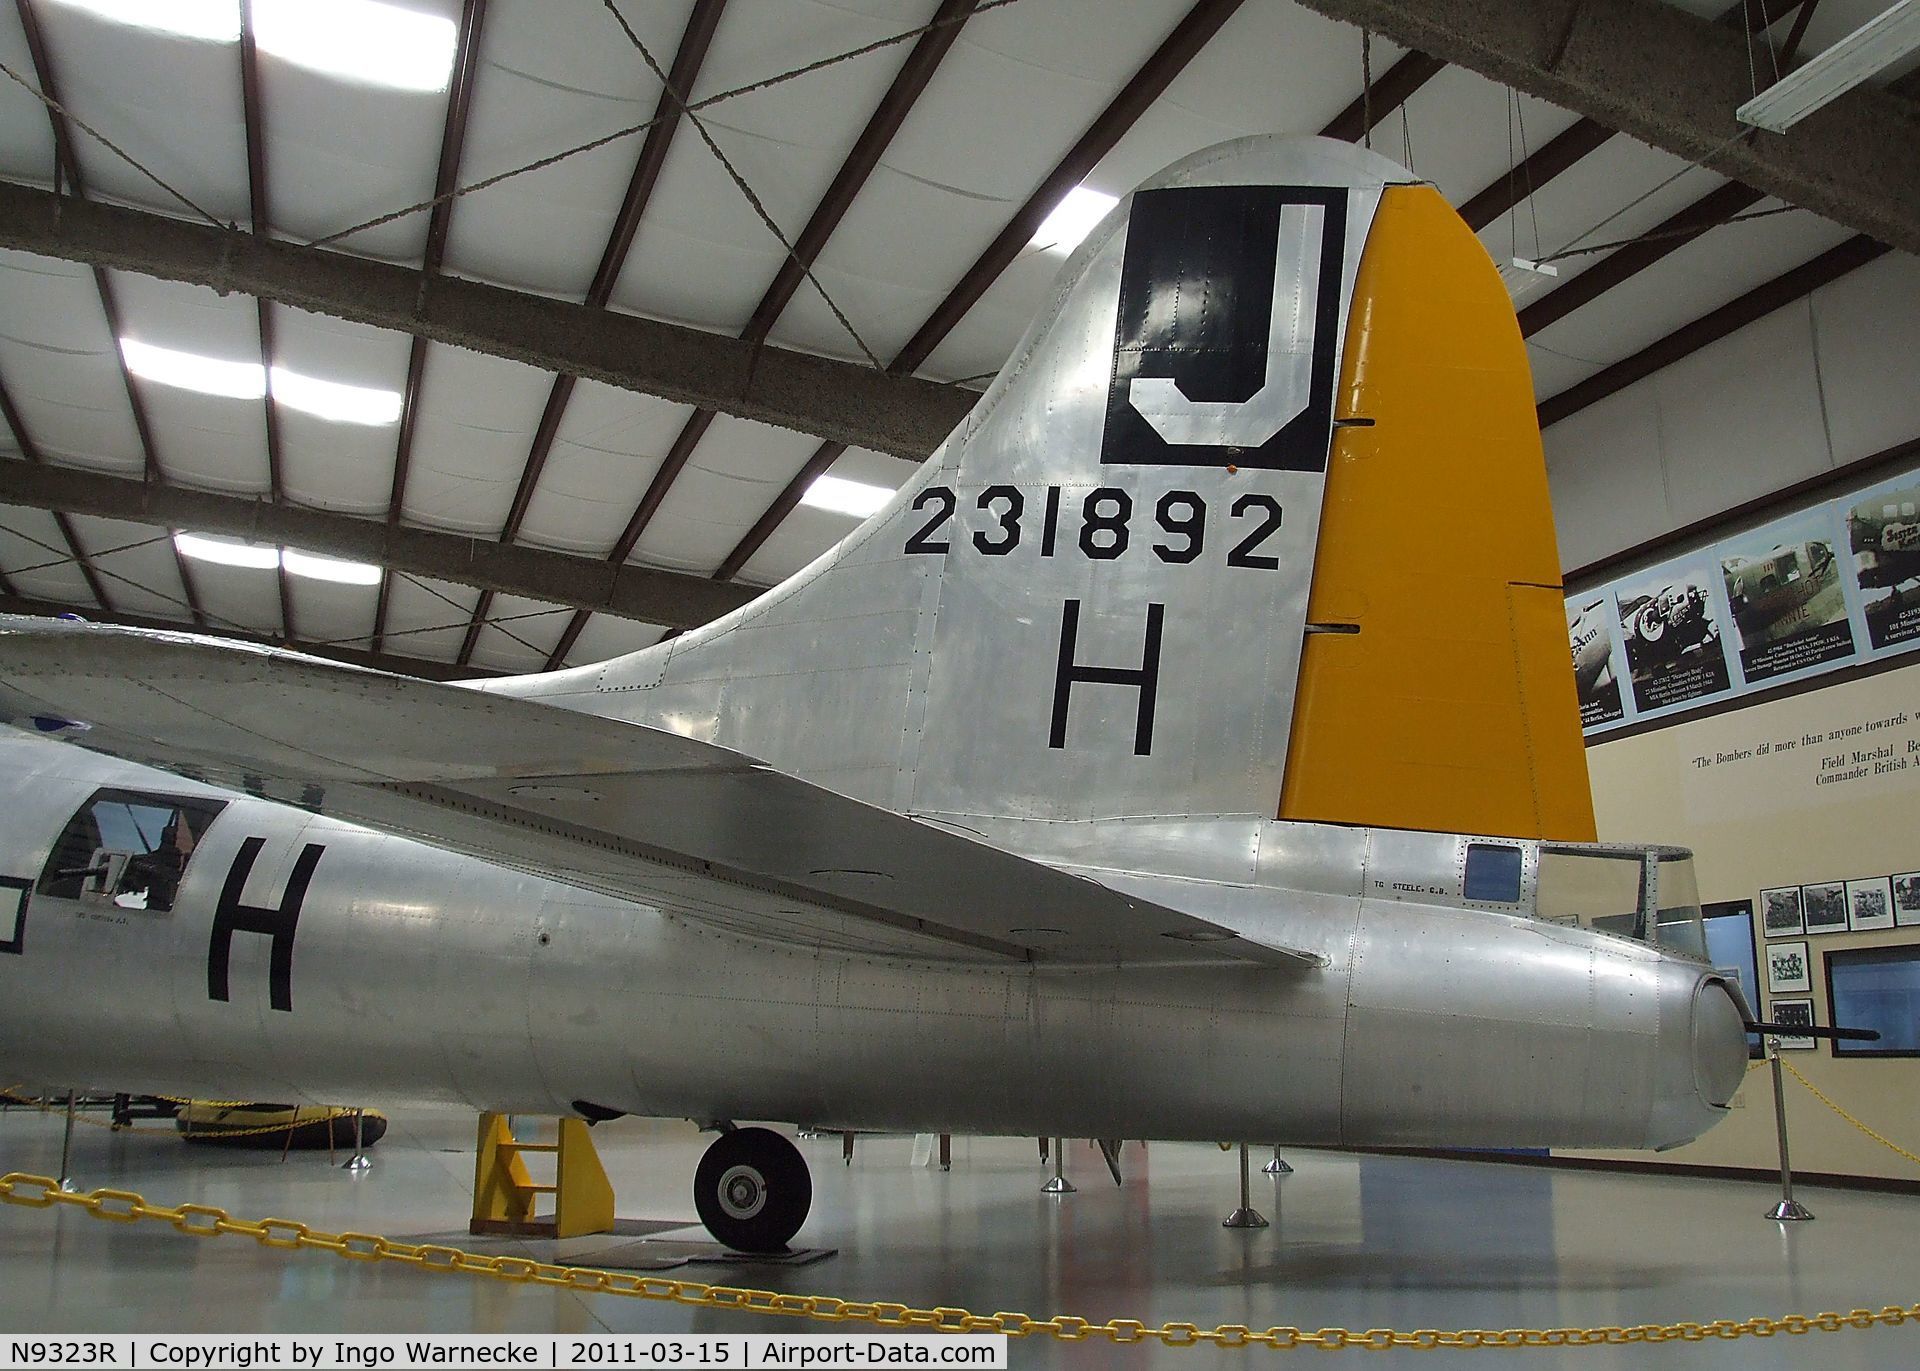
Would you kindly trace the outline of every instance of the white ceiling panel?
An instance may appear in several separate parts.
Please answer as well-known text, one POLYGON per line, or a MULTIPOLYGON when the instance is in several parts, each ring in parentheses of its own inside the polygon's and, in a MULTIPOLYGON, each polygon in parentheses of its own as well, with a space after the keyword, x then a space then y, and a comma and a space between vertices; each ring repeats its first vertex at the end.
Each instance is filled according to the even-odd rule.
MULTIPOLYGON (((211 42, 113 22, 57 2, 42 1, 34 6, 62 104, 175 189, 220 220, 246 222, 249 218, 246 147, 238 41, 211 42)), ((169 214, 201 217, 118 155, 74 125, 71 134, 89 195, 146 205, 169 214)))
MULTIPOLYGON (((398 423, 374 425, 329 421, 282 405, 278 409, 284 490, 293 502, 364 514, 384 514, 388 506, 399 431, 398 423)), ((306 377, 399 393, 404 390, 411 339, 404 334, 276 305, 272 307, 277 363, 306 377)))
POLYGON ((634 561, 707 574, 715 569, 820 444, 817 438, 721 415, 713 421, 634 550, 634 561))
MULTIPOLYGON (((487 15, 463 150, 462 180, 477 181, 649 119, 661 89, 600 6, 552 7, 525 3, 494 6, 487 15)), ((570 298, 583 296, 599 263, 645 136, 637 134, 462 198, 451 217, 447 269, 465 275, 570 298)), ((669 65, 691 6, 677 0, 623 10, 643 40, 669 65)))
MULTIPOLYGON (((433 194, 446 115, 447 91, 421 92, 375 87, 304 69, 262 51, 259 57, 272 228, 283 235, 310 240, 430 198, 433 194)), ((418 261, 424 252, 429 216, 423 211, 339 241, 341 250, 393 260, 418 261)), ((459 0, 410 0, 409 8, 459 21, 459 0)))
POLYGON ((18 594, 79 607, 94 607, 94 597, 77 562, 73 561, 53 514, 42 510, 0 505, 0 566, 18 594))
POLYGON ((689 406, 621 390, 597 382, 581 380, 575 387, 521 529, 521 542, 602 556, 612 549, 692 410, 689 406))
POLYGON ((1533 389, 1536 400, 1560 393, 1603 369, 1604 362, 1572 356, 1530 339, 1527 345, 1527 353, 1532 375, 1533 389))
POLYGON ((1412 145, 1411 170, 1422 179, 1433 182, 1450 203, 1459 206, 1506 177, 1510 168, 1508 136, 1512 128, 1514 163, 1519 160, 1522 127, 1527 147, 1536 150, 1578 122, 1578 115, 1525 95, 1520 99, 1518 117, 1509 124, 1509 90, 1461 67, 1446 67, 1421 86, 1403 106, 1374 130, 1373 149, 1407 166, 1407 146, 1412 145))
POLYGON ((190 619, 189 601, 183 586, 168 531, 151 525, 77 515, 68 518, 78 541, 88 555, 115 611, 181 620, 190 619))
POLYGON ((573 611, 547 603, 503 594, 494 596, 488 615, 488 622, 476 639, 472 663, 495 670, 521 674, 541 671, 571 617, 573 611))
MULTIPOLYGON (((1725 182, 1725 178, 1617 133, 1567 170, 1521 199, 1510 211, 1482 229, 1479 236, 1497 262, 1517 256, 1534 260, 1576 246, 1591 246, 1628 239, 1651 228, 1725 182)), ((1556 263, 1562 284, 1603 258, 1598 254, 1565 258, 1556 263)), ((1526 154, 1536 151, 1544 140, 1535 138, 1529 123, 1526 154)))
POLYGON ((1652 390, 1643 383, 1610 396, 1547 429, 1543 438, 1562 569, 1576 568, 1665 533, 1674 525, 1665 489, 1660 414, 1652 390))
MULTIPOLYGON (((883 361, 891 359, 1165 36, 1186 10, 1178 0, 1112 6, 1084 0, 1042 5, 1015 5, 971 19, 892 141, 885 157, 821 255, 816 274, 839 299, 836 280, 861 279, 875 283, 857 309, 850 300, 847 311, 883 361), (1101 34, 1098 44, 1084 41, 1089 30, 1101 34)), ((843 332, 813 294, 804 288, 792 307, 793 332, 775 330, 775 339, 813 344, 842 355, 848 351, 843 332)), ((970 374, 930 362, 924 373, 948 378, 970 374)))
POLYGON ((1674 525, 1695 522, 1826 470, 1833 464, 1823 426, 1808 301, 1801 300, 1693 353, 1649 378, 1660 409, 1666 488, 1674 525))
MULTIPOLYGON (((136 377, 134 382, 149 422, 160 467, 168 478, 211 489, 255 493, 269 491, 264 400, 209 395, 136 377)), ((110 280, 125 337, 145 344, 227 362, 258 367, 261 363, 257 308, 252 297, 235 294, 223 296, 208 288, 115 271, 110 280)))
MULTIPOLYGON (((54 167, 54 144, 48 111, 38 98, 14 82, 0 79, 0 174, 11 179, 51 185, 54 167)), ((0 61, 23 75, 32 71, 32 59, 16 6, 0 7, 0 61)))
POLYGON ((389 609, 383 648, 398 654, 445 662, 455 661, 480 594, 474 589, 407 575, 395 575, 390 578, 389 609))
POLYGON ((606 660, 651 646, 661 640, 665 633, 663 628, 603 614, 596 614, 589 617, 565 663, 571 666, 606 660))
MULTIPOLYGON (((859 518, 802 503, 786 518, 742 569, 737 579, 748 584, 771 586, 785 579, 827 551, 860 526, 859 518)), ((834 477, 895 490, 915 471, 915 467, 894 457, 864 449, 850 449, 835 461, 828 474, 834 477)))
MULTIPOLYGON (((676 136, 613 298, 620 307, 659 317, 682 319, 738 333, 787 255, 693 127, 687 126, 676 136)), ((714 106, 698 117, 790 242, 800 233, 907 53, 903 44, 714 106)), ((741 85, 889 36, 922 22, 933 7, 924 0, 890 5, 891 17, 879 17, 809 0, 789 5, 732 6, 722 19, 695 89, 703 95, 741 85)), ((609 42, 624 42, 616 29, 609 42)))
POLYGON ((91 268, 0 248, 0 375, 34 442, 44 455, 99 469, 139 473, 145 462, 122 379, 117 346, 108 330, 91 268))
MULTIPOLYGON (((1535 335, 1542 344, 1572 356, 1607 363, 1623 358, 1758 285, 1815 256, 1850 236, 1849 231, 1804 211, 1723 226, 1692 240, 1535 335)), ((1768 199, 1755 208, 1765 209, 1779 203, 1768 199)))
POLYGON ((551 374, 523 364, 436 343, 428 350, 403 511, 411 522, 496 537, 504 526, 551 383, 551 374))
POLYGON ((369 649, 378 601, 378 586, 358 586, 325 581, 302 575, 288 575, 287 580, 293 618, 293 636, 308 644, 331 644, 362 650, 369 649))
POLYGON ((1836 463, 1852 462, 1920 435, 1920 258, 1893 251, 1815 292, 1813 300, 1822 393, 1836 463))
MULTIPOLYGON (((244 568, 187 558, 186 567, 207 620, 212 629, 241 626, 256 633, 279 637, 283 631, 277 572, 271 569, 244 568)), ((116 589, 110 586, 109 593, 115 595, 116 607, 120 603, 116 589)))

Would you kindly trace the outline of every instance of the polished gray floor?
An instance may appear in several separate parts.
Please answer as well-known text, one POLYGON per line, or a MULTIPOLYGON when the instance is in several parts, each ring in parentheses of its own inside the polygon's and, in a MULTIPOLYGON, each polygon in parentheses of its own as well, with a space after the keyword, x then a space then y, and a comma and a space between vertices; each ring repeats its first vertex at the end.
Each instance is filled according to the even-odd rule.
MULTIPOLYGON (((1920 1197, 1803 1189, 1816 1221, 1784 1226, 1761 1217, 1776 1193, 1758 1184, 1552 1172, 1512 1165, 1290 1152, 1292 1177, 1254 1176, 1254 1203, 1273 1223, 1263 1231, 1223 1230, 1238 1184, 1233 1156, 1206 1145, 1127 1145, 1125 1185, 1116 1188, 1087 1144, 1069 1144, 1075 1195, 1048 1198, 1032 1140, 957 1140, 951 1173, 910 1165, 911 1139, 862 1139, 852 1167, 842 1167, 837 1137, 803 1141, 817 1186, 813 1214, 799 1241, 838 1248, 838 1256, 797 1268, 732 1265, 686 1269, 687 1278, 860 1299, 1164 1322, 1416 1328, 1600 1326, 1840 1310, 1920 1301, 1920 1197)), ((240 1237, 196 1241, 156 1225, 115 1227, 73 1212, 0 1207, 0 1329, 52 1331, 769 1331, 769 1319, 341 1261, 323 1253, 271 1253, 240 1237)), ((329 1166, 326 1154, 221 1154, 182 1145, 150 1122, 131 1135, 80 1127, 73 1169, 79 1185, 130 1187, 161 1203, 205 1202, 253 1219, 273 1215, 406 1238, 463 1232, 469 1206, 473 1118, 451 1111, 399 1112, 371 1170, 356 1177, 329 1166)), ((1920 1327, 1656 1347, 1440 1353, 1440 1366, 1699 1367, 1920 1367, 1920 1327)), ((703 1141, 688 1126, 622 1121, 595 1130, 626 1216, 692 1220, 687 1184, 703 1141)), ((1013 1344, 1013 1366, 1207 1365, 1273 1353, 1069 1346, 1035 1340, 1013 1344)), ((0 1115, 0 1170, 57 1170, 59 1118, 12 1110, 0 1115)))

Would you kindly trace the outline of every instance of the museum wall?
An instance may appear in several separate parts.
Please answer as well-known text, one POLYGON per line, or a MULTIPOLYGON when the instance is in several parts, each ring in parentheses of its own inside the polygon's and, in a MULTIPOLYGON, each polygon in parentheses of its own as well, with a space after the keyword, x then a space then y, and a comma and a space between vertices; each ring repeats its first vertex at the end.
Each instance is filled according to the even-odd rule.
POLYGON ((1920 258, 1894 251, 1546 429, 1544 438, 1563 568, 1571 571, 1920 436, 1920 258))
MULTIPOLYGON (((1866 883, 1920 870, 1920 663, 1596 744, 1587 752, 1601 840, 1676 843, 1694 848, 1702 901, 1753 901, 1759 980, 1767 981, 1768 944, 1806 944, 1810 990, 1780 997, 1812 1000, 1815 1023, 1831 1023, 1824 972, 1825 957, 1839 949, 1920 944, 1920 926, 1766 936, 1760 891, 1847 881, 1866 883)), ((1825 1043, 1783 1056, 1841 1105, 1892 1139, 1920 1153, 1920 1058, 1836 1059, 1825 1043)), ((1860 1133, 1788 1076, 1786 1083, 1795 1170, 1920 1180, 1920 1168, 1860 1133)), ((1700 1140, 1666 1154, 1610 1154, 1651 1162, 1767 1169, 1777 1165, 1769 1072, 1750 1070, 1731 1117, 1700 1140)))

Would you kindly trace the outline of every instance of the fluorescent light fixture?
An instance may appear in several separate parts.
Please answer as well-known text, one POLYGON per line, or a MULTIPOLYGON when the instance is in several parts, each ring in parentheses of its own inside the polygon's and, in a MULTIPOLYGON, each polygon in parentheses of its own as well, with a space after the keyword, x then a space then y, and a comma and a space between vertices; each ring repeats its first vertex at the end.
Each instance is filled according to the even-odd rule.
POLYGON ((128 369, 136 376, 161 384, 218 396, 245 399, 260 399, 266 394, 265 369, 258 363, 232 362, 143 343, 122 337, 120 347, 128 369))
POLYGON ((448 88, 456 46, 456 28, 452 20, 370 0, 253 0, 253 30, 257 48, 295 65, 358 82, 411 91, 440 91, 448 88))
POLYGON ((281 563, 286 571, 291 574, 349 585, 370 586, 379 584, 383 574, 378 566, 321 556, 287 548, 281 554, 281 563))
POLYGON ((398 423, 403 398, 400 392, 328 381, 303 375, 275 365, 270 372, 271 393, 277 403, 320 418, 345 423, 378 426, 398 423))
POLYGON ((1886 10, 1740 106, 1735 114, 1739 122, 1782 134, 1810 114, 1920 47, 1920 0, 1896 0, 1886 10))
POLYGON ((205 41, 236 42, 241 32, 240 6, 238 0, 58 0, 68 7, 86 12, 108 21, 205 41))
POLYGON ((883 507, 895 492, 889 488, 822 474, 814 480, 800 499, 801 504, 859 518, 869 517, 883 507))
POLYGON ((1551 263, 1544 263, 1517 257, 1512 257, 1499 265, 1499 273, 1515 305, 1541 292, 1559 275, 1558 267, 1551 263))
POLYGON ((1056 253, 1068 253, 1082 241, 1118 202, 1118 198, 1079 186, 1069 191, 1043 223, 1030 241, 1029 246, 1056 253))
POLYGON ((181 532, 174 535, 175 546, 183 556, 224 565, 252 569, 272 569, 280 566, 280 553, 277 547, 251 544, 231 539, 181 532))

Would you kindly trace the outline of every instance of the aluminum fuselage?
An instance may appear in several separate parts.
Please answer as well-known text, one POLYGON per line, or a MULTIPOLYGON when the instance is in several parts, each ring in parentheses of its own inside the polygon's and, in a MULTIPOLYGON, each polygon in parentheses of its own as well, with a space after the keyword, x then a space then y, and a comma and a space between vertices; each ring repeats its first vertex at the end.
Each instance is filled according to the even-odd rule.
MULTIPOLYGON (((1443 879, 1440 836, 1270 824, 1266 868, 1247 881, 1183 880, 1188 905, 1325 957, 1325 967, 1302 971, 1227 965, 1080 969, 842 953, 728 931, 7 730, 0 738, 0 874, 37 881, 65 821, 100 786, 222 797, 228 804, 195 851, 172 909, 165 913, 31 894, 19 954, 0 957, 0 1066, 12 1080, 142 1091, 321 1102, 427 1099, 534 1113, 568 1112, 578 1100, 644 1115, 781 1120, 816 1126, 1197 1139, 1247 1137, 1303 1143, 1658 1146, 1693 1136, 1719 1117, 1694 1080, 1696 998, 1718 992, 1699 965, 1640 944, 1506 914, 1362 894, 1366 886, 1416 888, 1427 851, 1443 879), (211 997, 208 966, 215 905, 244 842, 264 839, 243 895, 254 905, 278 904, 295 855, 312 843, 324 848, 300 911, 285 1011, 269 1004, 269 939, 242 933, 232 941, 228 1000, 211 997)), ((1196 823, 1189 844, 1223 849, 1241 836, 1196 823)))

